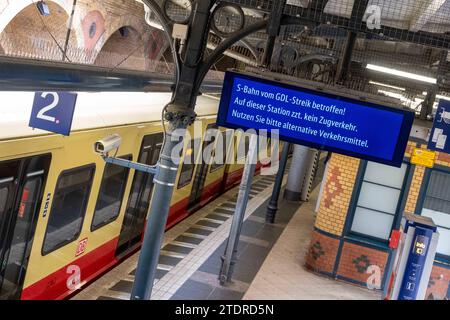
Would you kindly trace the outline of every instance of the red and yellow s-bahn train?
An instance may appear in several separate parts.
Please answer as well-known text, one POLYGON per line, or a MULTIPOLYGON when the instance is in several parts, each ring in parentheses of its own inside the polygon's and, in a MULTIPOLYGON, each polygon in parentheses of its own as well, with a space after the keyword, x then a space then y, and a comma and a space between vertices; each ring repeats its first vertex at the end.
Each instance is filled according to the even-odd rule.
MULTIPOLYGON (((163 138, 161 119, 162 108, 171 98, 171 93, 79 93, 71 135, 67 137, 29 128, 28 123, 34 94, 30 92, 1 92, 0 99, 2 106, 0 110, 0 299, 65 299, 81 288, 71 286, 71 278, 76 272, 82 287, 139 249, 153 188, 152 176, 105 163, 99 155, 93 152, 93 143, 111 134, 119 134, 123 140, 116 156, 148 164, 155 164, 158 158, 163 138)), ((201 162, 197 165, 181 163, 171 204, 167 229, 172 226, 240 181, 243 164, 221 164, 201 162)), ((199 96, 196 108, 198 116, 196 123, 205 129, 214 125, 218 107, 218 98, 199 96)), ((186 141, 182 159, 199 157, 191 146, 201 143, 200 153, 207 144, 202 137, 194 136, 191 128, 192 141, 186 141)), ((223 135, 231 133, 235 136, 234 143, 223 144, 226 157, 237 153, 231 151, 245 140, 238 133, 220 128, 223 135)))

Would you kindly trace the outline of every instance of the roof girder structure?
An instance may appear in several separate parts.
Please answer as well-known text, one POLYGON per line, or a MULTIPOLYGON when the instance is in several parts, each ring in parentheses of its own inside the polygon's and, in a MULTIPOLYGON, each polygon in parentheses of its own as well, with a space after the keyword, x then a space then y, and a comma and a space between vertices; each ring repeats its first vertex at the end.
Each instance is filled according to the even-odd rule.
MULTIPOLYGON (((374 0, 369 1, 365 0, 361 1, 357 0, 352 4, 352 0, 314 0, 309 3, 307 7, 290 4, 298 2, 288 1, 284 13, 298 19, 300 24, 307 22, 317 25, 324 24, 329 24, 334 25, 356 32, 361 33, 372 34, 387 40, 403 41, 417 44, 446 49, 450 49, 450 37, 443 33, 433 33, 420 30, 414 31, 410 29, 409 21, 403 24, 404 28, 389 26, 395 24, 382 17, 380 29, 368 29, 363 17, 358 24, 353 18, 352 12, 361 10, 363 2, 368 3, 363 8, 365 13, 367 8, 375 3, 374 0), (340 2, 345 9, 340 12, 336 10, 336 1, 340 2), (331 5, 335 3, 334 7, 331 5)), ((234 3, 255 10, 259 10, 270 11, 272 2, 269 0, 264 0, 258 1, 258 7, 252 6, 255 1, 241 0, 228 0, 227 2, 234 3)), ((432 0, 443 4, 437 8, 432 2, 429 6, 430 10, 426 21, 434 21, 432 13, 437 14, 444 5, 450 4, 450 0, 432 0)), ((383 4, 382 8, 389 8, 386 0, 376 1, 383 4)), ((450 16, 449 14, 448 31, 450 31, 450 16)))

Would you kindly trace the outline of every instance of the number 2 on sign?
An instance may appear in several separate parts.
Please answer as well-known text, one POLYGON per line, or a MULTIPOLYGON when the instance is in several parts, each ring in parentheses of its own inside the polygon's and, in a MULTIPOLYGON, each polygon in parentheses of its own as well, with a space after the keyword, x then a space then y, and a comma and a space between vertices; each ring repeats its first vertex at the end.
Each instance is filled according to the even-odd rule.
POLYGON ((52 122, 56 122, 56 118, 45 114, 47 112, 53 109, 58 106, 59 102, 59 97, 58 93, 54 92, 44 92, 40 95, 44 100, 48 95, 52 95, 53 97, 53 102, 39 111, 36 117, 39 119, 48 121, 52 122))

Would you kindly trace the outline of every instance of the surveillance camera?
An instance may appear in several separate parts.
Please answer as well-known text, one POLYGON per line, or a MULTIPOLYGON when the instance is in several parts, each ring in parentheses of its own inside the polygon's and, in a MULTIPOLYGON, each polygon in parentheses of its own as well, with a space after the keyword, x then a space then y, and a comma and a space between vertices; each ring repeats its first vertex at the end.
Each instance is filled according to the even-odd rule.
POLYGON ((103 139, 96 142, 95 141, 94 147, 94 151, 102 155, 106 155, 111 151, 119 148, 120 145, 122 140, 121 139, 120 135, 116 134, 107 137, 103 139))

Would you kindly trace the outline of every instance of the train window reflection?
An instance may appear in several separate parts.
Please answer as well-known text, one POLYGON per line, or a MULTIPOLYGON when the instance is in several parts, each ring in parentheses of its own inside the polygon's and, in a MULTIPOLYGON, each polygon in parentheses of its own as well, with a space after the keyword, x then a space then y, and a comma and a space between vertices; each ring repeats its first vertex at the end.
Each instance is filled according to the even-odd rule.
MULTIPOLYGON (((0 218, 3 214, 3 213, 5 210, 8 197, 8 189, 7 187, 3 187, 1 188, 0 189, 0 218)), ((1 222, 1 217, 0 220, 1 222)))
MULTIPOLYGON (((91 231, 93 231, 113 221, 118 217, 129 174, 129 169, 127 168, 108 163, 105 167, 100 189, 92 222, 91 231)), ((123 159, 131 160, 131 156, 127 156, 123 159)))
POLYGON ((231 141, 231 135, 233 135, 233 131, 231 130, 226 130, 225 132, 221 132, 222 139, 218 141, 216 145, 216 149, 214 150, 213 159, 211 166, 210 173, 214 172, 218 170, 224 166, 226 162, 228 148, 231 141), (218 150, 221 146, 222 150, 218 150))
MULTIPOLYGON (((16 284, 15 279, 19 279, 23 266, 23 259, 29 243, 32 239, 30 227, 33 221, 36 209, 37 200, 42 184, 42 177, 35 177, 26 182, 21 194, 17 218, 11 243, 9 252, 5 257, 4 263, 6 267, 5 275, 6 283, 10 285, 9 291, 13 291, 13 288, 16 284)), ((6 286, 3 290, 7 291, 6 286)))
POLYGON ((81 230, 82 225, 92 184, 93 177, 95 169, 95 165, 90 165, 84 167, 63 172, 60 176, 55 190, 53 202, 48 223, 42 252, 45 255, 71 242, 77 238, 81 230))
POLYGON ((190 183, 192 179, 195 167, 195 164, 198 153, 200 147, 201 139, 192 139, 188 144, 185 154, 181 171, 178 184, 178 189, 182 188, 190 183))

